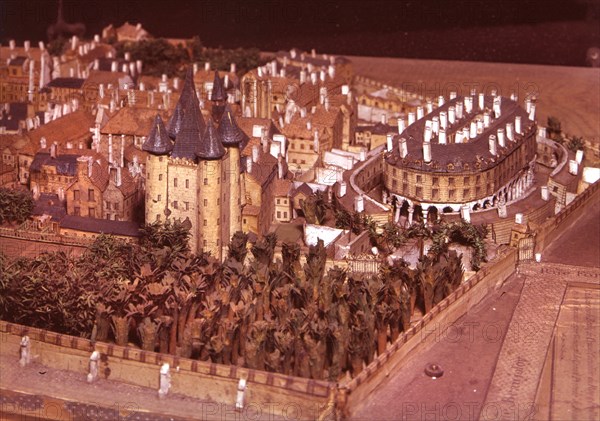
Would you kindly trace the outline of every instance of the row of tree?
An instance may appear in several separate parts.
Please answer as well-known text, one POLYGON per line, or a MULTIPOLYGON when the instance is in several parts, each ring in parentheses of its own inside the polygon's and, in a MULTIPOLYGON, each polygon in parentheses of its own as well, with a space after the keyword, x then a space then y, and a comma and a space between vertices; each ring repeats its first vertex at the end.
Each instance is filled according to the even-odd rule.
POLYGON ((29 217, 34 207, 34 203, 32 195, 30 191, 20 189, 18 190, 0 187, 0 224, 9 223, 24 223, 29 217))
POLYGON ((91 338, 98 341, 113 340, 122 346, 132 342, 147 350, 157 351, 226 364, 233 364, 311 378, 336 380, 347 371, 355 375, 403 331, 410 327, 410 318, 416 308, 425 313, 457 287, 463 278, 460 256, 443 248, 422 258, 416 269, 411 269, 402 261, 384 265, 377 275, 352 274, 338 267, 325 271, 326 252, 322 243, 309 249, 305 265, 301 264, 299 245, 281 244, 282 259, 273 260, 277 243, 275 235, 269 235, 248 247, 246 235, 238 231, 231 240, 228 257, 222 264, 207 254, 192 255, 187 248, 188 231, 181 223, 146 225, 140 244, 127 243, 108 236, 100 236, 81 258, 72 258, 63 253, 43 254, 33 259, 0 260, 0 317, 5 320, 91 338))

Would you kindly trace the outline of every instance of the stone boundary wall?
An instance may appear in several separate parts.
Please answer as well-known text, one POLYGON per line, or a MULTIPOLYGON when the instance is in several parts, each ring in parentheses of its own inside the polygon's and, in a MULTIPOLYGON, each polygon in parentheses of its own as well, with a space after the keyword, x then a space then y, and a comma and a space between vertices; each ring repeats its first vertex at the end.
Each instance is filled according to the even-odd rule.
POLYGON ((0 227, 0 237, 5 237, 14 238, 39 242, 51 243, 63 245, 76 246, 84 246, 86 247, 93 243, 93 239, 67 237, 57 234, 32 231, 28 231, 16 228, 12 228, 0 227))
POLYGON ((580 216, 585 212, 585 204, 594 200, 598 201, 600 197, 600 179, 590 186, 580 194, 576 196, 572 202, 552 218, 543 223, 536 232, 536 239, 535 252, 541 252, 573 223, 580 216))
POLYGON ((493 290, 515 272, 517 261, 517 249, 506 247, 490 262, 482 267, 480 271, 462 284, 451 294, 438 304, 418 322, 407 331, 402 333, 396 341, 391 345, 356 377, 347 383, 340 385, 338 393, 338 405, 344 408, 344 416, 348 416, 368 398, 388 376, 395 369, 404 362, 408 355, 419 347, 433 344, 447 326, 455 322, 493 290))
POLYGON ((255 405, 259 407, 270 405, 275 415, 286 416, 286 410, 291 404, 304 419, 327 419, 335 417, 334 412, 335 384, 324 381, 307 379, 234 366, 224 365, 190 359, 98 342, 93 346, 90 340, 6 322, 0 320, 0 353, 14 356, 17 364, 21 336, 29 335, 32 355, 37 356, 36 362, 52 368, 80 373, 83 379, 87 375, 90 355, 94 349, 101 354, 100 377, 125 383, 158 390, 159 370, 162 363, 169 363, 172 368, 172 385, 171 392, 191 397, 203 401, 211 401, 221 404, 231 405, 235 404, 238 382, 241 377, 247 379, 248 386, 245 397, 246 405, 255 405))

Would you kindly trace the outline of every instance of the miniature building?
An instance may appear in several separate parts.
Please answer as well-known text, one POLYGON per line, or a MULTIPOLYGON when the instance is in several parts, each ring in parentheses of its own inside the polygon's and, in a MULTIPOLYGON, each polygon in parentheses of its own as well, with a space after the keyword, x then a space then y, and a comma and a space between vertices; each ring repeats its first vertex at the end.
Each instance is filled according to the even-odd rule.
POLYGON ((532 183, 536 148, 536 125, 524 109, 510 99, 480 94, 478 99, 472 96, 454 98, 445 103, 442 97, 437 109, 417 121, 393 139, 392 150, 386 153, 384 159, 384 185, 401 203, 405 200, 411 205, 415 202, 420 204, 424 213, 429 209, 438 212, 459 211, 462 207, 474 210, 495 205, 502 195, 508 202, 517 200, 532 183))
POLYGON ((191 227, 190 246, 193 252, 205 251, 220 259, 233 233, 241 229, 241 190, 239 164, 239 147, 247 138, 237 125, 230 110, 225 109, 218 130, 210 119, 206 123, 199 107, 199 101, 193 83, 192 69, 190 68, 173 114, 166 128, 161 117, 157 115, 151 130, 142 148, 149 153, 146 168, 146 222, 151 223, 169 218, 189 223, 191 227))

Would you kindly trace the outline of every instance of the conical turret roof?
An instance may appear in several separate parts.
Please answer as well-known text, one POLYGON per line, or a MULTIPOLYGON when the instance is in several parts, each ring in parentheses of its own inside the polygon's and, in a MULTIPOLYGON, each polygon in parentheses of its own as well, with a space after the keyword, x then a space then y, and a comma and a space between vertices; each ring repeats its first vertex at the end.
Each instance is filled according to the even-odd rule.
POLYGON ((197 97, 193 80, 193 70, 191 66, 187 70, 185 79, 182 87, 180 96, 175 108, 174 112, 169 121, 167 127, 167 131, 170 137, 174 140, 180 130, 186 105, 192 97, 198 98, 197 97))
POLYGON ((211 96, 211 101, 227 101, 227 94, 222 80, 219 76, 218 71, 215 70, 214 79, 211 96))
POLYGON ((229 104, 227 104, 220 121, 218 131, 222 139, 222 142, 225 147, 237 147, 248 139, 247 135, 241 130, 237 124, 234 116, 229 104))
POLYGON ((201 159, 208 160, 213 160, 222 158, 225 154, 225 150, 223 146, 221 137, 214 126, 212 119, 209 119, 201 142, 196 150, 196 156, 201 159))
POLYGON ((165 155, 173 150, 173 144, 168 134, 162 119, 157 113, 152 128, 148 137, 142 146, 143 150, 156 155, 165 155))
POLYGON ((175 158, 183 158, 195 160, 195 152, 197 148, 202 142, 202 135, 206 126, 199 107, 196 95, 194 90, 193 95, 188 99, 188 103, 183 106, 184 111, 180 129, 175 139, 175 144, 171 156, 175 158))

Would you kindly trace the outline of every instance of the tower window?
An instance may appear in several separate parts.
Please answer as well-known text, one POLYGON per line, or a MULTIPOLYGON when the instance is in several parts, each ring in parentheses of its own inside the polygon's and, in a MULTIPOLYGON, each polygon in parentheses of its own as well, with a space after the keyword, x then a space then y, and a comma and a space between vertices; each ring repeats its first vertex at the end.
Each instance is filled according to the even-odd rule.
POLYGON ((160 181, 162 181, 163 177, 163 174, 159 174, 158 179, 160 181))
POLYGON ((173 204, 174 209, 178 209, 178 201, 174 201, 173 204))
POLYGON ((206 226, 207 226, 207 219, 204 219, 203 221, 203 225, 206 226))
POLYGON ((208 185, 208 178, 204 178, 204 182, 203 180, 204 185, 208 185))
POLYGON ((204 199, 203 203, 205 207, 208 205, 208 200, 206 199, 204 199))
POLYGON ((189 179, 186 179, 185 182, 185 187, 188 188, 189 188, 189 179))
POLYGON ((184 202, 185 210, 189 210, 189 202, 184 202))
POLYGON ((174 178, 173 183, 174 181, 174 187, 177 187, 178 186, 178 182, 177 178, 174 178))

